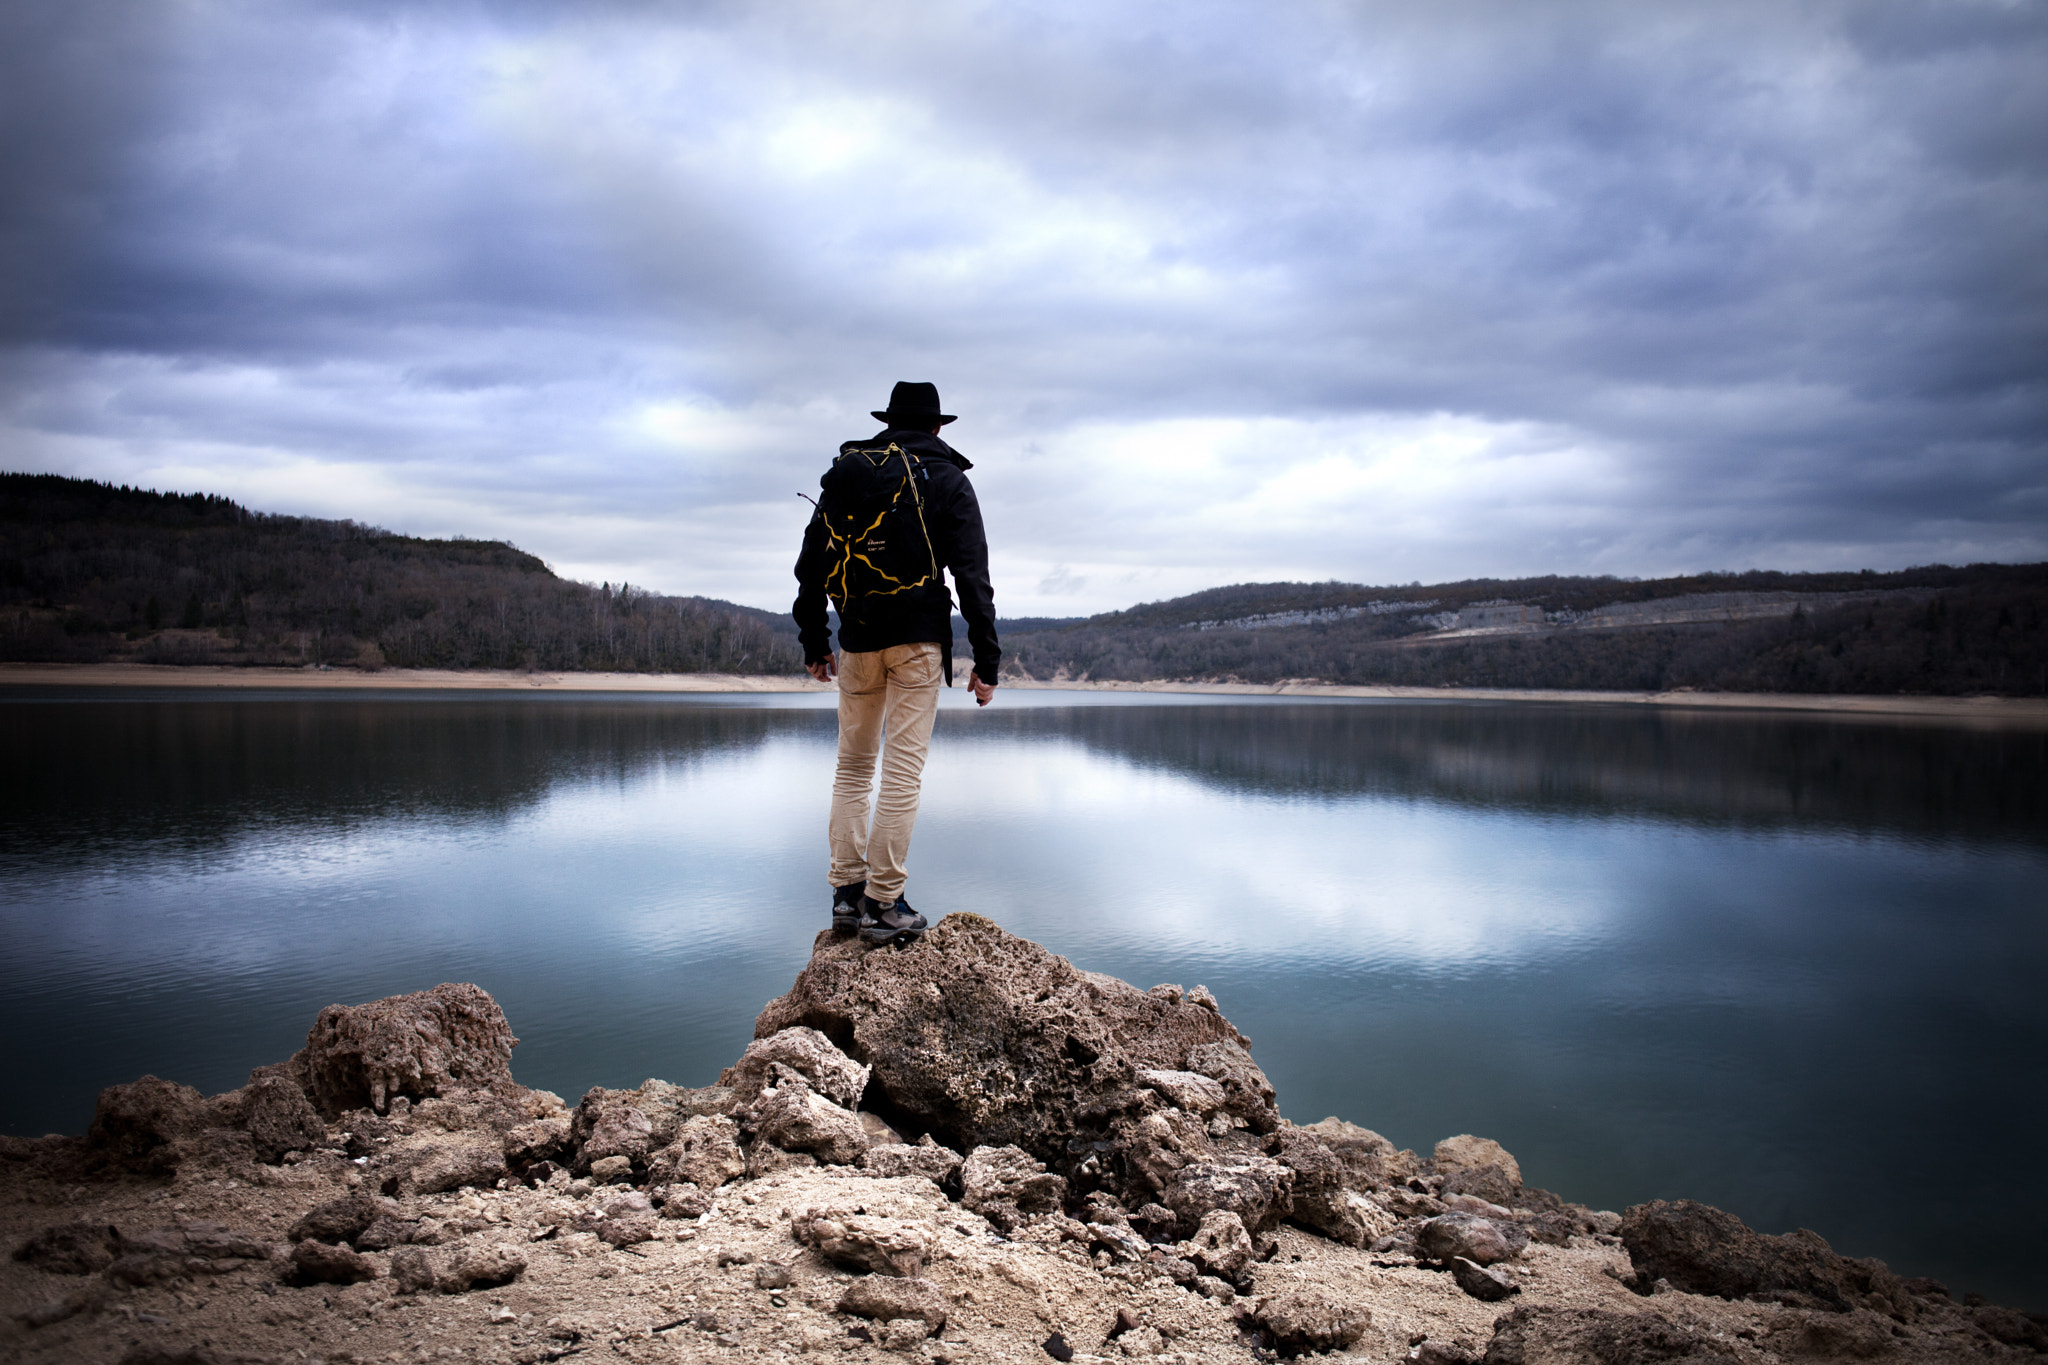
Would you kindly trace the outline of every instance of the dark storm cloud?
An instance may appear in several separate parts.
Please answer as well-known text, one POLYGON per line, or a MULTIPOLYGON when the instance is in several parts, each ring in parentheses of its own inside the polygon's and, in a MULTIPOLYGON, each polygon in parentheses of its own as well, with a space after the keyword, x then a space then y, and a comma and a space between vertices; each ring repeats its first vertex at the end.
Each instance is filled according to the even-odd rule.
POLYGON ((2037 247, 2048 212, 2048 7, 1991 3, 1569 5, 799 6, 275 5, 69 9, 37 2, 10 10, 0 87, 43 133, 4 153, 14 453, 104 475, 213 476, 245 492, 427 529, 508 533, 566 564, 775 602, 789 503, 895 376, 931 376, 972 410, 971 448, 1017 570, 1088 607, 1234 578, 1866 564, 2048 553, 2048 255, 2037 247))

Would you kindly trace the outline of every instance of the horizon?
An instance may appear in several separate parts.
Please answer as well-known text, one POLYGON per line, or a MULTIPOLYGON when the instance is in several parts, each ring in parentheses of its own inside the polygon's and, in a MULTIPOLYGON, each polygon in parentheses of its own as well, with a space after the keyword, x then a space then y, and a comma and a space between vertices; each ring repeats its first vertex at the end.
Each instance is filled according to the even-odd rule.
POLYGON ((1310 4, 1118 11, 1042 3, 974 16, 918 5, 670 12, 601 1, 566 13, 500 0, 427 13, 364 0, 99 11, 26 0, 0 18, 0 103, 39 136, 0 162, 0 467, 214 490, 252 507, 519 544, 579 582, 639 581, 736 602, 782 600, 818 473, 901 378, 936 382, 985 509, 998 607, 1010 616, 1081 616, 1243 581, 1381 582, 1562 573, 1652 578, 1758 563, 1790 572, 2048 560, 2048 255, 2048 147, 2030 133, 2047 118, 2048 10, 1983 0, 1781 6, 1684 1, 1648 11, 1583 0, 1533 10, 1493 0, 1348 11, 1310 4))

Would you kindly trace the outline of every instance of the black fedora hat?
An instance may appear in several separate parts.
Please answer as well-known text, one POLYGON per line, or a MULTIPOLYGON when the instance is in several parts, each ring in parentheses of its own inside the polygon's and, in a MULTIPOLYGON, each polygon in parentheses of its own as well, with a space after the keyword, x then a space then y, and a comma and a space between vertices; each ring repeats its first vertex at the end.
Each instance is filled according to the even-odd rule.
POLYGON ((873 417, 897 427, 922 429, 954 422, 955 416, 942 413, 936 384, 926 382, 899 381, 894 385, 888 408, 872 412, 873 417))

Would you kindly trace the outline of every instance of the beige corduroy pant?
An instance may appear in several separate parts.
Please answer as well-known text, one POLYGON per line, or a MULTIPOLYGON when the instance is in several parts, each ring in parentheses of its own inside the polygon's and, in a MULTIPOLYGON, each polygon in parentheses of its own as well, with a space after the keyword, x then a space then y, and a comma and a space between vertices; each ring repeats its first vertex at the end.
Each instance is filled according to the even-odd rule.
POLYGON ((901 898, 907 878, 906 857, 919 806, 922 770, 928 753, 942 682, 941 646, 930 642, 894 646, 877 651, 839 654, 838 754, 828 828, 831 884, 836 887, 866 881, 868 897, 886 906, 901 898), (869 801, 879 758, 880 781, 870 818, 869 801))

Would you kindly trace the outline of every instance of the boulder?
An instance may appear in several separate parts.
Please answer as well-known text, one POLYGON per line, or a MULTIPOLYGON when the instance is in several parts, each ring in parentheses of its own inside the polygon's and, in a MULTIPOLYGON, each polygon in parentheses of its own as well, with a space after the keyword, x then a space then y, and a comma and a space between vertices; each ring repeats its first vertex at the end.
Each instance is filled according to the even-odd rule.
POLYGON ((1503 1223, 1461 1212, 1450 1212, 1428 1219, 1415 1231, 1416 1243, 1420 1255, 1446 1263, 1461 1257, 1483 1266, 1519 1256, 1529 1243, 1528 1235, 1515 1223, 1503 1223))
POLYGON ((1044 1164, 1016 1146, 984 1147, 976 1147, 964 1161, 960 1174, 963 1203, 1005 1232, 1013 1231, 1028 1216, 1059 1211, 1067 1185, 1062 1177, 1047 1172, 1044 1164))
POLYGON ((740 1060, 721 1074, 719 1083, 732 1089, 737 1103, 744 1104, 772 1082, 772 1067, 781 1066, 802 1076, 813 1091, 848 1111, 858 1109, 871 1069, 852 1060, 817 1029, 797 1025, 751 1041, 740 1060))
POLYGON ((380 1220, 401 1218, 403 1212, 397 1204, 366 1189, 358 1189, 343 1197, 321 1203, 300 1217, 291 1227, 288 1234, 292 1241, 312 1240, 329 1244, 351 1243, 380 1220))
POLYGON ((1499 1204, 1512 1204, 1522 1187, 1522 1174, 1517 1160, 1495 1141, 1470 1135, 1458 1135, 1439 1142, 1436 1146, 1432 1163, 1435 1173, 1444 1179, 1439 1193, 1448 1192, 1473 1194, 1499 1204))
POLYGON ((1731 1214, 1694 1200, 1639 1204, 1624 1211, 1620 1235, 1635 1268, 1635 1288, 1645 1293, 1661 1278, 1678 1290, 1733 1299, 1755 1297, 1794 1306, 1843 1310, 1861 1305, 1885 1313, 1911 1314, 1912 1296, 1902 1280, 1878 1262, 1842 1258, 1817 1234, 1803 1229, 1788 1235, 1757 1234, 1731 1214))
POLYGON ((1412 1151, 1397 1150, 1393 1143, 1376 1132, 1331 1116, 1315 1124, 1303 1126, 1300 1130, 1313 1136, 1332 1152, 1345 1167, 1347 1187, 1365 1191, 1380 1190, 1402 1184, 1420 1173, 1422 1164, 1412 1151))
POLYGON ((835 1208, 809 1208, 792 1220, 792 1234, 800 1244, 813 1248, 832 1261, 854 1270, 910 1278, 918 1276, 931 1245, 932 1231, 921 1223, 857 1213, 835 1208))
POLYGON ((854 1279, 838 1300, 836 1311, 877 1321, 916 1319, 924 1323, 931 1333, 942 1329, 948 1317, 947 1298, 938 1286, 926 1279, 871 1275, 854 1279))
POLYGON ((1201 1272, 1235 1284, 1241 1281, 1254 1260, 1255 1250, 1250 1234, 1235 1213, 1219 1210, 1208 1214, 1192 1237, 1180 1245, 1181 1256, 1196 1266, 1201 1272))
POLYGON ((418 1293, 432 1290, 436 1281, 436 1273, 431 1259, 425 1251, 416 1246, 404 1246, 393 1252, 390 1261, 390 1273, 394 1288, 400 1293, 418 1293))
POLYGON ((303 1284, 322 1283, 352 1284, 377 1278, 379 1272, 375 1263, 350 1248, 312 1240, 302 1240, 293 1249, 290 1260, 294 1279, 303 1284))
POLYGON ((881 1177, 921 1176, 944 1188, 957 1190, 964 1161, 961 1155, 933 1141, 927 1133, 918 1144, 884 1144, 870 1147, 861 1157, 860 1166, 869 1173, 881 1177))
POLYGON ((434 1284, 442 1293, 456 1293, 506 1284, 517 1278, 527 1270, 528 1260, 523 1251, 505 1244, 469 1244, 459 1249, 440 1273, 435 1276, 434 1284))
POLYGON ((755 1141, 788 1151, 813 1153, 821 1162, 844 1165, 858 1160, 868 1148, 867 1133, 856 1114, 814 1090, 805 1075, 778 1062, 769 1063, 756 1096, 734 1111, 741 1128, 755 1141))
POLYGON ((87 1147, 113 1166, 140 1173, 159 1173, 175 1169, 181 1159, 181 1146, 216 1124, 214 1110, 194 1088, 147 1075, 133 1082, 107 1087, 97 1097, 94 1116, 87 1134, 87 1147))
POLYGON ((1718 1365, 1736 1354, 1734 1348, 1701 1331, 1675 1324, 1654 1313, 1525 1305, 1496 1320, 1494 1334, 1484 1357, 1486 1365, 1699 1365, 1718 1365))
POLYGON ((1116 1118, 1143 1104, 1139 1070, 1196 1072, 1222 1084, 1236 1115, 1259 1132, 1279 1126, 1270 1090, 1244 1050, 1245 1040, 1215 1009, 1192 998, 1144 992, 1116 979, 1088 972, 978 916, 955 912, 905 952, 872 952, 856 940, 820 934, 810 961, 788 994, 770 1003, 755 1024, 757 1040, 800 1026, 818 1030, 854 1061, 868 1066, 881 1110, 957 1149, 1014 1145, 1055 1166, 1070 1159, 1069 1141, 1078 1135, 1101 1137, 1116 1118))
MULTIPOLYGON (((611 1158, 623 1158, 629 1166, 644 1165, 650 1151, 654 1128, 653 1121, 638 1107, 628 1103, 609 1102, 609 1095, 594 1102, 587 1094, 571 1124, 571 1132, 581 1135, 572 1169, 587 1174, 595 1162, 611 1158)), ((606 1092, 594 1091, 594 1095, 604 1096, 606 1092)))
POLYGON ((593 1232, 603 1241, 615 1247, 625 1247, 653 1240, 657 1234, 657 1218, 649 1195, 636 1190, 628 1190, 605 1201, 578 1224, 583 1230, 593 1232))
POLYGON ((1356 1343, 1371 1325, 1371 1311, 1362 1304, 1350 1304, 1320 1289, 1264 1297, 1256 1303, 1250 1318, 1267 1333, 1275 1347, 1287 1354, 1343 1350, 1356 1343))
POLYGON ((677 1220, 697 1218, 710 1211, 714 1205, 711 1197, 694 1183, 686 1181, 653 1187, 648 1192, 663 1219, 677 1220))
POLYGON ((536 1120, 516 1126, 506 1133, 503 1142, 503 1152, 508 1167, 519 1171, 543 1161, 553 1161, 562 1156, 569 1145, 572 1123, 568 1117, 559 1116, 536 1120))
POLYGON ((1449 1264, 1453 1279, 1466 1294, 1484 1302, 1496 1302, 1520 1292, 1519 1286, 1496 1268, 1479 1264, 1463 1256, 1452 1257, 1449 1264))
POLYGON ((1135 1123, 1121 1128, 1121 1152, 1132 1188, 1129 1193, 1154 1199, 1175 1181, 1181 1170, 1189 1165, 1214 1161, 1218 1154, 1203 1124, 1194 1116, 1178 1109, 1167 1109, 1145 1115, 1135 1123))
POLYGON ((1137 1073, 1137 1084, 1156 1090, 1174 1107, 1193 1115, 1204 1118, 1224 1108, 1227 1095, 1222 1083, 1198 1072, 1181 1070, 1140 1069, 1137 1073))
POLYGON ((310 1150, 327 1142, 326 1125, 297 1082, 285 1075, 273 1074, 281 1068, 260 1068, 243 1088, 215 1098, 211 1103, 220 1119, 249 1133, 255 1158, 274 1165, 288 1152, 310 1150))
POLYGON ((650 1178, 657 1181, 684 1181, 709 1192, 746 1174, 747 1162, 740 1146, 738 1124, 726 1114, 694 1116, 681 1123, 671 1143, 648 1160, 650 1178))
POLYGON ((485 990, 468 983, 445 983, 430 990, 352 1006, 330 1005, 319 1013, 300 1058, 309 1097, 329 1118, 364 1106, 384 1113, 391 1099, 401 1094, 416 1100, 459 1088, 516 1091, 508 1064, 516 1042, 499 1006, 485 990))
POLYGON ((458 1142, 434 1150, 396 1176, 397 1188, 410 1195, 432 1194, 469 1186, 489 1188, 508 1173, 501 1147, 469 1142, 458 1142))
POLYGON ((50 1273, 76 1275, 98 1274, 112 1264, 116 1257, 121 1233, 112 1225, 74 1221, 50 1226, 31 1236, 12 1253, 13 1259, 50 1273))
POLYGON ((1347 1246, 1363 1247, 1393 1230, 1400 1220, 1374 1200, 1349 1188, 1350 1168, 1320 1136, 1306 1128, 1284 1127, 1272 1137, 1271 1154, 1293 1172, 1291 1220, 1347 1246))
POLYGON ((1236 1214, 1249 1230, 1258 1233, 1290 1214, 1292 1171, 1275 1161, 1264 1157, 1251 1157, 1241 1161, 1196 1163, 1183 1167, 1159 1196, 1162 1203, 1176 1214, 1181 1227, 1195 1229, 1212 1210, 1227 1210, 1236 1214))

